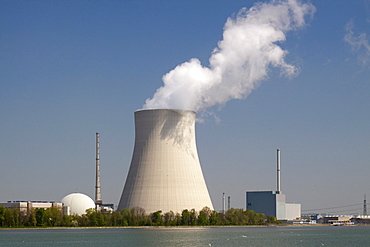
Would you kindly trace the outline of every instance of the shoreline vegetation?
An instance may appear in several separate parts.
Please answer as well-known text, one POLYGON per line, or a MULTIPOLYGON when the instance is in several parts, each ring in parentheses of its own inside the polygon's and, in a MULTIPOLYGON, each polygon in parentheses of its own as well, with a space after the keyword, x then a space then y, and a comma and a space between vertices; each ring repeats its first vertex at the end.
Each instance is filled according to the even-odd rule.
MULTIPOLYGON (((227 228, 240 227, 251 228, 262 227, 260 228, 269 227, 326 227, 333 226, 329 224, 284 224, 280 223, 280 224, 253 225, 218 225, 210 226, 212 225, 204 226, 59 226, 53 227, 49 226, 39 227, 38 226, 34 227, 0 227, 0 231, 3 230, 33 230, 54 229, 180 229, 178 230, 185 229, 194 229, 217 228, 227 228)), ((366 224, 357 224, 353 225, 346 225, 342 227, 347 227, 366 226, 370 227, 370 225, 366 224)))
POLYGON ((263 226, 282 225, 275 217, 253 212, 252 210, 236 209, 232 208, 223 213, 217 212, 206 207, 199 211, 185 209, 180 213, 158 211, 148 214, 141 208, 124 209, 120 211, 106 212, 101 212, 94 209, 90 209, 86 210, 86 214, 80 215, 64 215, 62 208, 49 208, 45 209, 39 208, 32 208, 26 211, 20 211, 19 208, 7 208, 0 206, 0 229, 14 229, 35 228, 39 229, 48 228, 76 228, 84 227, 89 228, 95 227, 100 228, 111 228, 118 227, 135 228, 156 227, 160 228, 165 227, 181 228, 194 227, 240 226, 263 226))

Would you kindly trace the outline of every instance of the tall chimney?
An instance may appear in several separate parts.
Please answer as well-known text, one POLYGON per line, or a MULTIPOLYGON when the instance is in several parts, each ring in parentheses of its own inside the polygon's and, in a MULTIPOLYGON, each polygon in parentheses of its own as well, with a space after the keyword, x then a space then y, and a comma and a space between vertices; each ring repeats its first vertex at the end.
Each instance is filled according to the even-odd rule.
POLYGON ((365 193, 364 198, 363 211, 363 215, 367 215, 367 210, 366 199, 366 195, 365 193))
POLYGON ((277 149, 277 189, 276 194, 280 194, 280 149, 277 149))
POLYGON ((96 133, 96 176, 95 193, 95 204, 97 205, 101 205, 102 203, 101 197, 100 182, 100 158, 99 141, 99 133, 96 133))

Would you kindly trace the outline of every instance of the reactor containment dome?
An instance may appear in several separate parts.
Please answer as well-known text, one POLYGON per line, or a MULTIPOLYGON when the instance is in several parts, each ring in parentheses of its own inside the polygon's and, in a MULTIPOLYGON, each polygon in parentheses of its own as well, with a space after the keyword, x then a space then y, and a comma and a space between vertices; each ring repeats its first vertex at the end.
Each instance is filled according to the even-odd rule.
POLYGON ((79 215, 86 214, 86 210, 88 209, 95 208, 95 204, 93 200, 88 196, 84 194, 80 193, 71 193, 63 198, 61 201, 63 203, 63 207, 67 210, 66 214, 69 215, 75 215, 75 214, 79 215))
POLYGON ((203 175, 198 156, 195 137, 195 123, 196 115, 195 111, 166 109, 153 109, 149 110, 140 110, 135 112, 135 142, 133 154, 130 167, 118 207, 118 210, 136 208, 140 208, 144 209, 146 213, 150 213, 161 210, 163 212, 181 212, 185 209, 191 210, 192 209, 199 211, 206 206, 213 209, 213 207, 203 175))

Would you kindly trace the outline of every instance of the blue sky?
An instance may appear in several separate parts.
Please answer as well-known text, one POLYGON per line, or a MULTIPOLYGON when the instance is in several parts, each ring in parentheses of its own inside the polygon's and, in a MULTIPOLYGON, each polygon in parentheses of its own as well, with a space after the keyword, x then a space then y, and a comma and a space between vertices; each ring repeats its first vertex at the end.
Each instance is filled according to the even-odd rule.
MULTIPOLYGON (((118 204, 131 160, 134 141, 134 126, 133 113, 144 105, 146 99, 151 98, 157 89, 163 85, 162 76, 192 58, 197 58, 206 66, 213 50, 222 38, 223 27, 228 17, 233 16, 243 7, 251 8, 255 1, 76 1, 0 1, 0 89, 0 201, 17 200, 59 200, 69 193, 77 191, 94 197, 95 147, 95 132, 100 132, 102 198, 104 202, 118 204)), ((221 209, 222 192, 231 197, 231 207, 245 208, 245 192, 253 190, 276 190, 276 149, 281 148, 282 190, 289 202, 302 203, 302 210, 319 209, 358 204, 349 208, 317 210, 323 212, 360 213, 364 194, 370 194, 370 99, 370 0, 312 1, 316 11, 312 18, 308 18, 305 27, 287 33, 287 41, 277 44, 289 52, 284 59, 301 71, 291 78, 280 76, 280 70, 271 67, 267 78, 245 99, 228 101, 220 110, 217 106, 211 109, 219 121, 210 116, 202 123, 197 123, 197 144, 203 171, 216 210, 221 209)))

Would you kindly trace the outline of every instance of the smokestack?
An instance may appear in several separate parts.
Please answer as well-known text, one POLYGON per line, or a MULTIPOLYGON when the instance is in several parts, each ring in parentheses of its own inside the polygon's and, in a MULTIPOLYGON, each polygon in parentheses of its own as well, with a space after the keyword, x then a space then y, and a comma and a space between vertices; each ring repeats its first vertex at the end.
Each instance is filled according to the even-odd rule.
POLYGON ((231 198, 232 197, 228 196, 228 211, 230 209, 231 203, 231 198))
POLYGON ((99 141, 99 133, 96 133, 96 177, 95 194, 95 203, 96 205, 100 205, 102 204, 100 186, 100 158, 99 141))
POLYGON ((367 215, 367 210, 366 199, 366 195, 365 193, 364 198, 363 211, 363 215, 367 215))
POLYGON ((185 209, 200 211, 205 205, 213 210, 213 207, 203 175, 198 156, 195 137, 195 119, 196 115, 194 111, 165 109, 153 109, 149 110, 140 110, 135 112, 135 142, 133 154, 130 167, 118 207, 118 210, 136 208, 143 208, 147 214, 160 210, 167 212, 171 211, 180 213, 185 209))
POLYGON ((280 194, 280 149, 277 149, 277 189, 276 194, 280 194))

